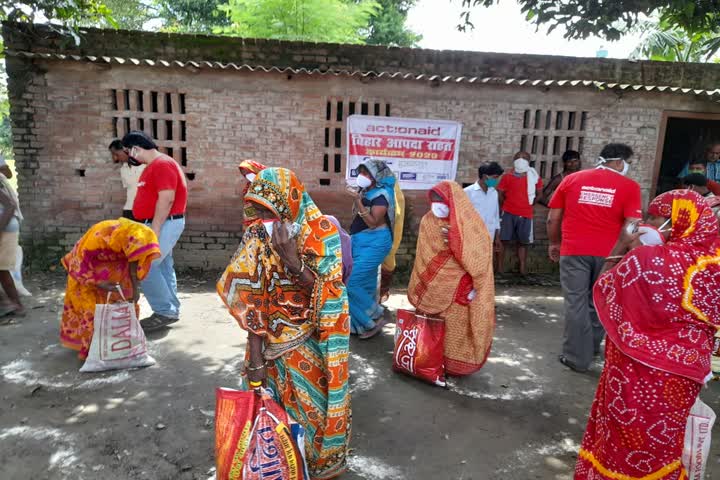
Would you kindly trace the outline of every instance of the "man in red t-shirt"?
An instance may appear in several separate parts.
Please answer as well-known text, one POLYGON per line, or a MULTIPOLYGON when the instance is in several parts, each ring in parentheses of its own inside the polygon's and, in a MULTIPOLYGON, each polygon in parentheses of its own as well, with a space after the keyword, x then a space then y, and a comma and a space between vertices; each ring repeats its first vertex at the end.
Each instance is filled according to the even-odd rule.
POLYGON ((628 223, 642 218, 641 193, 638 183, 626 177, 633 151, 629 146, 622 144, 609 144, 601 151, 598 168, 578 172, 565 178, 555 192, 549 205, 551 209, 548 216, 549 256, 552 261, 560 263, 560 277, 565 303, 565 324, 563 353, 558 359, 565 365, 579 372, 587 371, 595 355, 599 353, 604 331, 600 323, 592 301, 592 289, 603 267, 605 259, 612 250, 623 227, 628 223))
POLYGON ((131 131, 122 140, 123 146, 128 149, 129 163, 147 165, 139 178, 137 192, 133 206, 133 216, 139 222, 151 227, 158 237, 162 256, 153 262, 150 272, 142 282, 142 289, 153 311, 153 315, 140 321, 144 331, 158 330, 179 320, 180 303, 177 294, 176 274, 174 269, 173 250, 184 229, 187 200, 187 185, 184 173, 174 159, 159 152, 155 143, 148 135, 140 131, 131 131))
POLYGON ((500 255, 498 273, 504 273, 505 265, 505 253, 509 244, 514 241, 517 245, 520 275, 526 275, 526 269, 528 250, 528 246, 533 243, 533 227, 534 203, 541 200, 543 183, 534 168, 530 167, 530 154, 526 152, 518 152, 514 157, 514 170, 503 175, 497 188, 501 210, 500 238, 503 245, 500 255))

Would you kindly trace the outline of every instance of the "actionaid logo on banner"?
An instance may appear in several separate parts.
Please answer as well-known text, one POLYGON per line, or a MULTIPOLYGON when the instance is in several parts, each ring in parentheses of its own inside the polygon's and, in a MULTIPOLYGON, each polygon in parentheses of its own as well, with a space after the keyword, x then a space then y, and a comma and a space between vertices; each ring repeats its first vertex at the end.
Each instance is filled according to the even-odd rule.
POLYGON ((440 127, 424 126, 426 127, 412 127, 388 125, 375 125, 371 123, 367 125, 366 131, 370 133, 385 133, 411 135, 419 135, 440 136, 442 132, 440 127))

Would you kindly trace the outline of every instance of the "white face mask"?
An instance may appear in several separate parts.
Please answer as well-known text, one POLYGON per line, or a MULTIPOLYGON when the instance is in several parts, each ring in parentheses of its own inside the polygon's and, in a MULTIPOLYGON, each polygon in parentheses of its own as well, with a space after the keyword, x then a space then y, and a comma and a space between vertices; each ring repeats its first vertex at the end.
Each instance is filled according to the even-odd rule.
POLYGON ((450 213, 449 207, 447 204, 439 202, 431 202, 431 210, 434 215, 438 218, 448 218, 450 213))
POLYGON ((369 188, 372 184, 372 180, 366 176, 362 174, 357 177, 357 178, 356 182, 358 187, 363 188, 369 188))
POLYGON ((623 169, 620 173, 624 176, 626 176, 629 170, 630 166, 630 165, 627 161, 623 160, 623 169))
POLYGON ((273 231, 275 220, 264 220, 263 223, 265 229, 270 239, 271 238, 272 238, 273 231))
POLYGON ((256 174, 252 173, 247 173, 245 176, 248 181, 249 182, 253 182, 256 177, 256 174))

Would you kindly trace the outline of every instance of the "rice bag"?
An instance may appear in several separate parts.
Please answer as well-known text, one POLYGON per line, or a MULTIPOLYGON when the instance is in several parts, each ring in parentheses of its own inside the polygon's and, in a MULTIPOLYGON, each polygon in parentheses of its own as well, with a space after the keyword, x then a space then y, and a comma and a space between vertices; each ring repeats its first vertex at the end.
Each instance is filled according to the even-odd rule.
POLYGON ((442 387, 446 386, 444 362, 444 347, 445 325, 443 320, 418 315, 412 311, 400 309, 397 315, 395 341, 393 356, 393 369, 442 387))
POLYGON ((269 390, 245 391, 220 388, 216 392, 216 464, 217 480, 259 480, 266 479, 289 480, 309 480, 304 453, 304 429, 291 419, 280 405, 272 399, 269 390))

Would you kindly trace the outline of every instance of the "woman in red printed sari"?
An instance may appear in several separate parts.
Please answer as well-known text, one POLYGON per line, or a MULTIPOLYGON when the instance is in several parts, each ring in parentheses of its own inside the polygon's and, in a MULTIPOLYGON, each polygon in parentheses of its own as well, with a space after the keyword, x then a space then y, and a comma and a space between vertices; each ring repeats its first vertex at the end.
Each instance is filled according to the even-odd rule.
POLYGON ((471 374, 481 368, 489 355, 495 324, 495 306, 492 261, 493 250, 491 239, 483 222, 463 190, 455 182, 443 181, 430 190, 431 211, 424 216, 421 222, 417 245, 415 262, 408 289, 408 299, 419 313, 444 320, 446 333, 444 351, 446 372, 451 375, 460 376, 471 374))
POLYGON ((106 303, 109 292, 115 292, 115 297, 119 297, 117 290, 119 285, 127 299, 132 299, 136 304, 139 297, 139 281, 145 278, 149 271, 153 260, 161 256, 158 240, 152 229, 144 225, 124 218, 101 222, 91 227, 76 244, 71 252, 63 258, 62 263, 68 273, 68 277, 60 330, 60 339, 63 346, 78 351, 79 359, 86 359, 94 331, 94 317, 96 304, 106 303))
POLYGON ((687 473, 681 461, 687 418, 702 386, 710 374, 710 358, 716 326, 720 321, 720 289, 717 284, 720 261, 718 245, 718 221, 704 199, 696 193, 685 190, 676 190, 659 195, 649 206, 647 224, 658 229, 660 235, 654 245, 638 246, 638 234, 623 232, 605 268, 618 264, 599 277, 594 289, 594 301, 601 321, 607 332, 605 365, 594 401, 575 472, 575 480, 687 480, 687 473))

